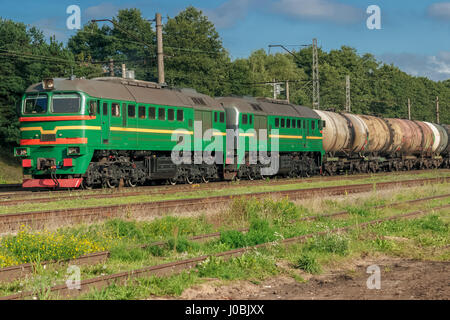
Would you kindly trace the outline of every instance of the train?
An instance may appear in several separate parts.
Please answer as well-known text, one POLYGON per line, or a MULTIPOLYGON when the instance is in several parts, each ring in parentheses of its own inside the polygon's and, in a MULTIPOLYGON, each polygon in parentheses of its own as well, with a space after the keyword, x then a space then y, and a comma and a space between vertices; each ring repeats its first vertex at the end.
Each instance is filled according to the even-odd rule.
POLYGON ((207 182, 217 180, 261 179, 269 176, 302 177, 316 175, 328 175, 450 167, 450 126, 427 122, 318 110, 275 99, 233 96, 213 98, 191 89, 165 87, 153 82, 113 77, 82 79, 72 77, 68 79, 46 79, 29 87, 23 95, 20 113, 20 146, 14 149, 14 156, 21 158, 24 188, 87 188, 100 187, 113 188, 123 185, 130 187, 161 182, 173 184, 207 182))

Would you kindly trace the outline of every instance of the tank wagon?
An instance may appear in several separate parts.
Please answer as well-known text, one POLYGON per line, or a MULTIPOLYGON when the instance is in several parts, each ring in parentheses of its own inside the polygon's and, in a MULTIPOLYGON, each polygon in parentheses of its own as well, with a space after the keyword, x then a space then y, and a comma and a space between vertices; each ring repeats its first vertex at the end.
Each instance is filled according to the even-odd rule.
POLYGON ((323 164, 323 172, 330 175, 342 172, 376 172, 381 170, 390 171, 430 168, 436 168, 449 165, 448 155, 449 137, 448 126, 443 126, 433 123, 400 119, 384 118, 372 116, 314 110, 324 122, 323 135, 324 139, 323 146, 325 153, 323 164))
MULTIPOLYGON (((263 165, 258 161, 254 164, 249 162, 249 153, 260 150, 253 143, 261 129, 267 129, 266 136, 260 138, 270 147, 274 138, 280 143, 280 151, 276 156, 281 163, 279 173, 285 175, 309 175, 319 171, 323 155, 321 125, 320 117, 308 108, 286 104, 278 104, 266 99, 225 98, 215 99, 190 89, 166 89, 154 83, 117 78, 99 78, 90 80, 82 79, 47 79, 28 88, 22 99, 20 147, 15 149, 15 155, 22 158, 24 178, 22 187, 64 187, 69 188, 101 186, 112 188, 123 182, 130 187, 156 180, 167 180, 173 184, 181 182, 190 183, 217 179, 261 178, 260 169, 263 165), (181 145, 191 152, 186 162, 174 163, 171 152, 181 145), (198 162, 196 156, 205 152, 213 141, 218 147, 210 154, 217 160, 208 163, 201 158, 198 162), (242 150, 243 145, 248 147, 239 160, 237 150, 242 150), (226 129, 234 129, 236 134, 230 137, 226 129), (231 141, 231 147, 227 148, 227 141, 231 141), (225 153, 224 150, 231 150, 231 154, 225 153), (212 132, 209 138, 205 132, 212 132), (200 128, 195 127, 201 121, 200 128)), ((272 149, 265 154, 272 157, 272 149)))
POLYGON ((113 188, 123 183, 131 187, 159 180, 167 181, 172 184, 181 183, 206 182, 212 180, 255 179, 274 174, 293 177, 326 174, 404 170, 425 168, 450 167, 450 126, 433 123, 318 110, 265 98, 241 97, 225 97, 214 99, 190 89, 169 89, 150 82, 109 77, 93 79, 46 79, 41 83, 31 85, 23 96, 20 120, 20 147, 15 148, 15 156, 21 157, 24 176, 23 187, 62 187, 69 188, 102 186, 113 188))

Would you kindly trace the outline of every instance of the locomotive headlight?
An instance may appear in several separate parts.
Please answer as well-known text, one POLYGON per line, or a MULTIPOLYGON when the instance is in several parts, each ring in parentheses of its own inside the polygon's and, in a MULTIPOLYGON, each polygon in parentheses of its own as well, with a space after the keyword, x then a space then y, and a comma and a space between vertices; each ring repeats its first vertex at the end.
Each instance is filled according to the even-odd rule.
POLYGON ((42 83, 44 90, 53 90, 54 88, 54 79, 50 78, 51 79, 44 79, 42 82, 42 83))
POLYGON ((80 147, 68 147, 67 150, 67 154, 70 155, 80 155, 80 147))
POLYGON ((15 148, 14 150, 15 156, 20 157, 29 156, 30 152, 29 153, 29 148, 15 148))

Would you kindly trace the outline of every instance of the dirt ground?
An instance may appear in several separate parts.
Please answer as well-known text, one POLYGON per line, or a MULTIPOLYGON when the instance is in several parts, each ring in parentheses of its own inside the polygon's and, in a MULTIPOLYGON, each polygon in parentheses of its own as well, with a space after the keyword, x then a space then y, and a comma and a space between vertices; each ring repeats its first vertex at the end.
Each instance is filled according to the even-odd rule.
POLYGON ((303 282, 296 281, 292 277, 282 276, 269 279, 257 284, 246 281, 237 281, 226 284, 218 280, 213 279, 195 287, 188 289, 182 294, 181 299, 255 299, 259 300, 278 299, 286 300, 291 299, 371 299, 441 299, 450 300, 450 262, 404 260, 397 258, 382 257, 374 259, 366 259, 352 262, 342 267, 338 270, 329 271, 320 275, 314 276, 296 270, 297 274, 307 281, 303 282), (367 273, 367 266, 376 265, 380 267, 381 289, 367 289, 367 281, 371 274, 367 273))

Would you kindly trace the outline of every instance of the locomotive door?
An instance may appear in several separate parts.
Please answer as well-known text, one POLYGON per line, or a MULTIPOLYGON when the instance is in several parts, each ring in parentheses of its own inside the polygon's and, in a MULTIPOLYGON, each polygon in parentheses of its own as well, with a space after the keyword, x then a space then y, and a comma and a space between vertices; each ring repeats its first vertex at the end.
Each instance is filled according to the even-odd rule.
POLYGON ((264 116, 255 115, 254 128, 256 132, 256 136, 259 141, 259 139, 263 140, 267 140, 267 118, 268 117, 264 116), (260 130, 266 130, 266 132, 262 137, 260 134, 260 130))
POLYGON ((103 102, 102 106, 101 119, 101 130, 102 142, 103 144, 107 144, 109 143, 110 127, 110 116, 109 112, 108 103, 107 102, 103 102))
POLYGON ((206 141, 204 144, 203 139, 204 133, 208 130, 212 128, 212 115, 211 111, 209 111, 195 110, 195 121, 201 121, 202 127, 202 151, 206 145, 206 141))

